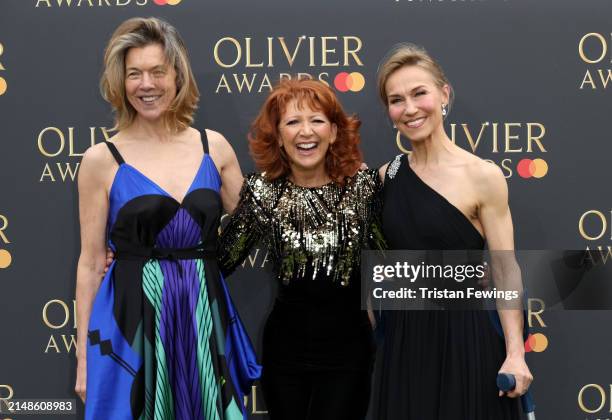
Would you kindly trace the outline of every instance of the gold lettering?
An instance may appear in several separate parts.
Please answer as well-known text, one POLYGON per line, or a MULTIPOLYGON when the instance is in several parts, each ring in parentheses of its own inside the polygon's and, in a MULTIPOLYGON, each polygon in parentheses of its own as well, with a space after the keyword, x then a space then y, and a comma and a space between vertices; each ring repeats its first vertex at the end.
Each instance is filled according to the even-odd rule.
POLYGON ((44 352, 45 354, 48 353, 48 352, 50 348, 54 348, 56 351, 56 353, 60 353, 60 350, 55 339, 53 335, 51 335, 48 343, 46 348, 44 352))
POLYGON ((532 152, 532 142, 536 142, 541 152, 547 152, 543 146, 541 140, 545 134, 545 126, 540 123, 527 123, 527 152, 532 152), (533 128, 535 127, 539 128, 539 135, 535 136, 533 133, 533 128))
POLYGON ((251 60, 251 40, 250 36, 245 38, 246 42, 246 67, 263 67, 263 61, 260 63, 252 63, 251 60))
POLYGON ((76 349, 76 343, 75 336, 71 334, 69 340, 67 340, 66 335, 62 333, 61 337, 64 344, 64 347, 67 353, 70 353, 73 348, 76 349))
POLYGON ((291 74, 287 73, 280 73, 279 76, 279 80, 282 81, 284 79, 291 80, 291 74))
POLYGON ((602 83, 604 89, 607 88, 607 84, 612 80, 612 70, 610 69, 607 70, 607 75, 604 80, 604 74, 602 70, 600 69, 599 68, 598 72, 600 76, 600 79, 602 83))
POLYGON ((332 40, 337 41, 337 36, 322 36, 321 39, 322 59, 321 66, 338 66, 339 62, 328 63, 328 56, 327 58, 328 53, 335 53, 336 49, 335 48, 331 49, 327 47, 327 42, 332 40))
POLYGON ((467 137, 467 139, 471 147, 473 153, 474 152, 475 152, 481 140, 482 135, 485 129, 489 124, 490 123, 486 122, 481 124, 481 128, 477 138, 475 142, 469 129, 467 124, 461 124, 462 127, 467 137))
POLYGON ((268 62, 267 67, 273 67, 273 37, 267 37, 268 45, 268 62))
POLYGON ((596 384, 589 384, 582 387, 578 395, 578 403, 580 408, 585 412, 591 414, 595 413, 601 410, 604 406, 606 401, 606 397, 604 389, 600 385, 596 384), (592 410, 588 409, 584 403, 583 395, 585 390, 590 388, 594 388, 598 391, 600 395, 601 403, 596 409, 592 410))
POLYGON ((298 80, 302 80, 306 79, 311 80, 313 79, 312 75, 311 75, 308 73, 301 73, 301 72, 297 74, 297 76, 298 80))
POLYGON ((48 163, 46 163, 44 168, 40 180, 39 178, 39 182, 43 182, 43 181, 45 177, 49 177, 51 181, 51 182, 55 182, 55 179, 53 175, 50 167, 48 163))
POLYGON ((267 410, 265 410, 259 411, 257 407, 257 388, 256 386, 252 386, 252 398, 253 404, 251 414, 268 414, 267 410))
POLYGON ((597 246, 602 262, 603 260, 603 264, 607 263, 608 258, 612 258, 612 246, 607 246, 607 251, 601 246, 597 246))
POLYGON ((344 44, 344 60, 343 65, 348 67, 349 63, 349 55, 351 55, 358 66, 364 66, 362 62, 359 58, 357 54, 362 48, 362 43, 361 39, 355 36, 343 36, 344 44), (352 40, 357 42, 356 48, 352 49, 349 46, 349 41, 352 40))
POLYGON ((257 248, 256 249, 254 256, 250 256, 253 254, 249 254, 243 263, 242 267, 243 266, 244 267, 248 259, 251 268, 255 267, 254 266, 254 264, 261 249, 257 248))
POLYGON ((1 221, 0 228, 0 238, 5 243, 3 244, 7 244, 11 243, 4 232, 8 227, 8 220, 5 216, 1 215, 0 216, 0 223, 1 221))
POLYGON ((583 61, 590 64, 594 64, 600 62, 605 56, 607 52, 607 45, 606 40, 601 34, 597 33, 588 33, 582 37, 579 43, 578 47, 580 56, 583 61), (601 55, 596 59, 594 60, 588 59, 584 51, 584 43, 586 39, 594 36, 600 41, 602 49, 601 55))
POLYGON ((298 37, 297 43, 294 49, 292 54, 290 54, 284 38, 285 37, 280 37, 278 38, 282 48, 284 54, 290 67, 292 67, 299 49, 304 38, 303 35, 302 37, 298 37))
POLYGON ((309 42, 309 64, 310 68, 315 66, 315 37, 311 36, 309 38, 308 36, 309 42))
POLYGON ((545 303, 542 299, 534 298, 528 298, 528 324, 530 328, 533 328, 533 320, 536 319, 540 326, 540 327, 545 328, 547 327, 542 318, 541 315, 545 310, 545 303), (535 304, 539 305, 538 306, 538 310, 535 309, 535 304))
POLYGON ((264 77, 259 88, 258 93, 261 93, 265 86, 270 92, 272 89, 272 84, 268 76, 268 74, 264 74, 264 77))
POLYGON ((261 265, 260 268, 264 268, 265 265, 268 261, 269 263, 268 255, 269 257, 269 251, 266 251, 266 253, 263 260, 261 265))
POLYGON ((600 239, 604 234, 607 228, 607 222, 605 217, 603 213, 597 210, 589 210, 582 215, 579 220, 579 231, 582 237, 587 240, 591 240, 591 241, 600 239), (598 216, 602 223, 602 228, 600 233, 597 237, 592 237, 587 234, 584 228, 584 221, 586 217, 591 214, 594 214, 598 216))
MULTIPOLYGON (((69 152, 69 156, 76 156, 80 157, 83 156, 83 153, 75 153, 74 148, 74 127, 68 127, 68 136, 69 152)), ((94 135, 95 127, 90 127, 90 146, 96 145, 95 144, 95 139, 94 135)))
POLYGON ((69 309, 67 304, 57 298, 46 303, 43 308, 42 315, 43 321, 48 328, 55 329, 60 329, 66 326, 69 320, 70 314, 69 309), (49 307, 53 304, 59 304, 64 312, 64 319, 62 323, 58 325, 58 324, 55 325, 50 322, 48 317, 48 313, 49 307))
POLYGON ((5 402, 13 398, 14 394, 14 392, 13 388, 9 385, 4 385, 0 384, 0 390, 4 389, 5 391, 6 389, 7 395, 2 397, 0 393, 0 401, 4 401, 5 402))
POLYGON ((320 81, 325 84, 325 85, 330 86, 328 81, 329 77, 329 73, 325 72, 323 72, 319 74, 318 79, 320 81))
POLYGON ((590 84, 592 89, 596 89, 596 86, 593 80, 589 70, 587 69, 585 76, 580 86, 580 89, 584 89, 583 88, 586 82, 590 84), (588 82, 587 80, 588 78, 588 82))
POLYGON ((120 0, 117 0, 117 6, 125 6, 129 4, 131 0, 126 0, 126 2, 125 3, 121 3, 120 0))
POLYGON ((496 122, 492 124, 493 130, 493 147, 492 152, 494 153, 498 153, 498 123, 496 122))
POLYGON ((224 74, 222 74, 217 87, 215 93, 219 93, 219 89, 222 87, 226 88, 227 92, 228 93, 232 93, 232 92, 224 74))
POLYGON ((142 6, 146 5, 148 0, 137 0, 136 3, 138 6, 142 6), (142 2, 139 2, 140 1, 142 2))
POLYGON ((47 127, 39 133, 37 141, 39 150, 44 156, 49 157, 53 157, 57 156, 61 154, 65 146, 65 140, 63 132, 59 128, 55 127, 47 127), (45 133, 50 131, 56 133, 59 139, 59 146, 58 151, 54 153, 47 151, 47 149, 43 147, 43 141, 44 137, 43 137, 45 133))
POLYGON ((36 6, 34 7, 39 7, 40 5, 40 3, 44 3, 48 6, 46 7, 51 7, 50 0, 37 0, 36 6))
POLYGON ((238 92, 242 92, 242 91, 245 85, 247 87, 246 91, 250 93, 256 77, 257 73, 252 74, 252 76, 250 80, 247 78, 247 74, 241 74, 242 80, 239 80, 238 76, 235 72, 233 75, 235 81, 238 88, 238 92))
POLYGON ((69 162, 64 163, 65 168, 63 170, 62 168, 62 164, 58 162, 56 164, 63 182, 67 181, 66 180, 68 174, 70 178, 70 180, 74 181, 77 174, 80 163, 81 162, 77 162, 73 168, 71 163, 69 162))
MULTIPOLYGON (((3 48, 4 48, 1 42, 0 45, 0 57, 3 53, 3 48)), ((0 63, 0 70, 6 70, 4 66, 0 63)))
POLYGON ((500 166, 501 166, 503 171, 507 173, 505 173, 505 178, 509 178, 512 177, 513 173, 511 166, 507 166, 507 165, 511 165, 512 161, 512 160, 508 158, 504 158, 506 159, 503 159, 500 166))
MULTIPOLYGON (((94 6, 92 2, 92 0, 84 0, 88 2, 89 7, 93 7, 94 6)), ((83 0, 79 0, 78 4, 76 5, 79 7, 80 7, 83 0)), ((62 0, 57 0, 60 1, 62 0)))
POLYGON ((238 64, 241 58, 242 54, 240 43, 235 39, 231 37, 224 37, 217 42, 214 47, 214 56, 216 63, 220 66, 225 68, 229 68, 233 67, 238 64), (220 58, 218 52, 219 47, 222 43, 228 41, 234 45, 236 49, 236 57, 235 61, 230 64, 223 63, 220 58))
POLYGON ((521 127, 521 123, 505 123, 505 151, 506 153, 517 152, 522 152, 522 147, 518 149, 511 149, 510 142, 512 140, 518 140, 520 136, 516 135, 511 135, 509 130, 513 127, 521 127))

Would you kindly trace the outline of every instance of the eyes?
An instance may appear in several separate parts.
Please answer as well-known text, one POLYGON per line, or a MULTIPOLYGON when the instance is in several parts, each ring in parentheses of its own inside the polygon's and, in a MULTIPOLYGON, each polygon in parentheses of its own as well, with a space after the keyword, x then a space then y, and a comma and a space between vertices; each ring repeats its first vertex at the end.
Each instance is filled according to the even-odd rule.
MULTIPOLYGON (((165 69, 160 68, 157 68, 149 72, 151 76, 152 77, 157 79, 162 78, 168 73, 165 69)), ((133 70, 129 70, 126 76, 128 80, 135 80, 139 79, 142 75, 142 71, 133 70)))
MULTIPOLYGON (((399 96, 392 96, 394 97, 390 97, 388 101, 390 105, 396 104, 400 103, 404 101, 404 98, 399 96)), ((427 94, 428 92, 429 91, 423 89, 419 89, 412 94, 413 97, 419 97, 427 94)))
MULTIPOLYGON (((328 121, 324 119, 319 117, 312 118, 309 122, 319 124, 324 124, 328 121)), ((296 118, 292 118, 294 119, 287 120, 285 124, 289 126, 293 126, 298 124, 302 121, 296 118)))

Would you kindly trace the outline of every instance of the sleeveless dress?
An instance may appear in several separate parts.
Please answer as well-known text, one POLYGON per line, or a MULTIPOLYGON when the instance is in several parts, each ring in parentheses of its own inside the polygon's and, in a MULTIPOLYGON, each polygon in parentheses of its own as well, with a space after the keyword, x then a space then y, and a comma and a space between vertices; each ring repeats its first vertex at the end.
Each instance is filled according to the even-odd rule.
MULTIPOLYGON (((505 341, 497 332, 487 311, 444 311, 385 311, 382 324, 384 338, 375 378, 378 395, 374 398, 373 413, 376 420, 511 420, 521 418, 518 399, 499 398, 496 383, 497 372, 505 360, 505 341)), ((418 177, 410 167, 406 155, 399 155, 388 167, 384 182, 382 222, 384 236, 390 249, 421 250, 483 250, 485 243, 484 239, 464 214, 418 177)))
POLYGON ((113 144, 105 142, 119 165, 109 194, 108 239, 116 257, 102 281, 94 301, 88 328, 86 419, 145 419, 166 420, 223 419, 247 419, 242 397, 249 393, 251 384, 260 374, 250 342, 235 311, 217 264, 216 253, 218 227, 222 209, 219 191, 221 180, 214 163, 207 151, 206 132, 201 132, 204 154, 201 164, 182 203, 180 203, 134 167, 125 162, 113 144))

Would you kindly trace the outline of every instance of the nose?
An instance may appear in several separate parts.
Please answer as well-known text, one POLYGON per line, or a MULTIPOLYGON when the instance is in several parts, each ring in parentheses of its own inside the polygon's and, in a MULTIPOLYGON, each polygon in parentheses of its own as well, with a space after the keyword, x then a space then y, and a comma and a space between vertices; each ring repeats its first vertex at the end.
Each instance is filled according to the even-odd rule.
POLYGON ((313 134, 312 126, 308 122, 304 122, 301 127, 300 133, 304 136, 307 137, 313 134))
POLYGON ((415 104, 412 100, 409 99, 405 101, 404 115, 414 115, 418 110, 415 104))
POLYGON ((151 75, 147 72, 143 72, 143 74, 141 80, 141 86, 139 86, 143 89, 150 89, 154 88, 153 79, 151 75))

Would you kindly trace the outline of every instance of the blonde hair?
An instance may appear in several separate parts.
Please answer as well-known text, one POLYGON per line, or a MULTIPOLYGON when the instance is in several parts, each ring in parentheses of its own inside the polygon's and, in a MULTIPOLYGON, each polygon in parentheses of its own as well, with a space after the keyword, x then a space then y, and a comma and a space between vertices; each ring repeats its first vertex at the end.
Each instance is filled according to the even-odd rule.
POLYGON ((104 58, 104 68, 100 83, 101 94, 106 101, 110 103, 115 114, 115 130, 121 130, 131 125, 136 117, 136 111, 128 101, 125 90, 125 81, 126 77, 125 60, 128 50, 132 48, 140 48, 153 44, 158 44, 162 46, 167 63, 175 69, 177 90, 176 95, 164 116, 164 123, 167 129, 176 132, 189 127, 193 122, 193 115, 197 107, 199 96, 199 91, 193 75, 185 45, 177 30, 164 20, 152 17, 147 18, 137 17, 125 21, 114 32, 106 48, 104 58))
POLYGON ((446 84, 450 89, 448 109, 449 113, 454 97, 454 91, 450 83, 444 73, 441 67, 427 52, 424 48, 411 43, 401 43, 394 46, 385 56, 378 67, 377 74, 377 85, 380 98, 385 106, 387 106, 386 84, 390 76, 401 68, 408 66, 418 66, 425 70, 431 74, 437 86, 442 89, 446 84))

